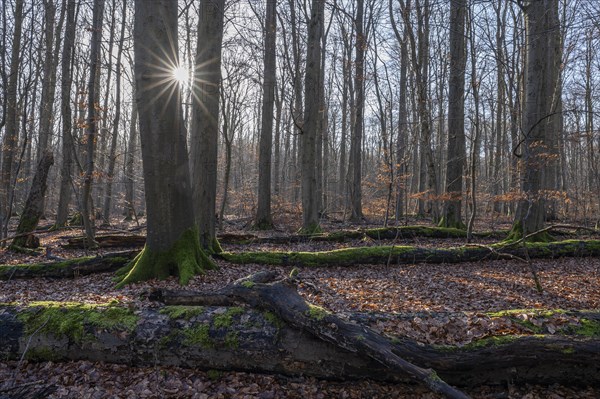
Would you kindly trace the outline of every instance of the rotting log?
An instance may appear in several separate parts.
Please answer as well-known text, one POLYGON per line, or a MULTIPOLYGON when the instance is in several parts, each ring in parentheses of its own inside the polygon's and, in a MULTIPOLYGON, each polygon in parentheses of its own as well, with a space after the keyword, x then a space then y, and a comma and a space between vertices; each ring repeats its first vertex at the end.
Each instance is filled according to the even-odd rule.
POLYGON ((454 391, 441 380, 437 380, 438 375, 449 383, 459 386, 486 384, 495 384, 510 380, 524 382, 600 385, 600 369, 597 363, 597 357, 600 353, 600 330, 599 313, 595 311, 574 313, 585 319, 587 324, 585 336, 562 336, 548 335, 491 337, 462 347, 427 345, 400 336, 392 340, 375 332, 365 325, 346 321, 324 309, 309 304, 296 292, 293 278, 267 284, 269 272, 257 274, 260 278, 241 280, 215 293, 205 294, 187 291, 156 290, 150 297, 171 305, 223 304, 246 303, 255 308, 268 310, 278 316, 288 325, 309 333, 315 337, 364 358, 372 359, 385 366, 388 371, 399 370, 426 384, 431 389, 451 397, 460 397, 462 393, 454 391))
MULTIPOLYGON (((337 347, 285 322, 273 313, 248 308, 212 306, 166 306, 159 308, 134 309, 117 305, 94 306, 45 304, 24 306, 0 305, 0 355, 4 359, 25 359, 32 361, 88 360, 127 364, 137 366, 168 365, 202 369, 236 370, 311 376, 334 379, 370 378, 381 381, 409 382, 407 375, 394 372, 371 359, 337 347)), ((424 345, 408 340, 394 341, 393 353, 421 366, 435 369, 441 378, 455 386, 473 386, 485 384, 521 383, 583 385, 600 386, 598 360, 600 353, 600 339, 596 337, 546 336, 507 337, 500 341, 488 340, 461 348, 424 345)))
POLYGON ((85 257, 41 263, 9 265, 0 265, 0 280, 7 280, 21 278, 36 278, 40 277, 55 278, 70 278, 97 273, 108 272, 114 272, 125 265, 138 254, 139 251, 123 251, 102 255, 85 257))
POLYGON ((487 246, 481 245, 469 245, 447 248, 431 248, 411 246, 380 246, 347 248, 329 251, 315 252, 274 251, 268 252, 225 252, 218 255, 229 262, 243 264, 253 263, 271 265, 314 266, 351 266, 361 264, 387 264, 391 265, 400 264, 429 263, 453 263, 503 259, 544 258, 548 259, 566 257, 581 257, 600 256, 600 240, 567 240, 547 243, 529 243, 521 245, 515 245, 500 243, 487 246))
MULTIPOLYGON (((146 241, 146 237, 139 235, 103 235, 101 236, 96 236, 95 238, 100 248, 129 247, 143 247, 146 241)), ((86 248, 85 243, 85 237, 69 237, 66 244, 62 244, 61 247, 65 248, 74 249, 86 248)))

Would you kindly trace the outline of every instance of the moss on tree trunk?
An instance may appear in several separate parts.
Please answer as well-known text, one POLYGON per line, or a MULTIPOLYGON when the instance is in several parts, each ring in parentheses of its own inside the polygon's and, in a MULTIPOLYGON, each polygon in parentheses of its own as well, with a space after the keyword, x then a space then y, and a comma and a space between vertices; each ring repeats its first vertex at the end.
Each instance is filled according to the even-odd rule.
POLYGON ((155 278, 160 279, 165 279, 170 276, 178 276, 180 284, 185 285, 194 275, 203 274, 208 269, 217 269, 216 265, 202 249, 199 243, 198 232, 196 229, 191 229, 184 232, 180 238, 167 251, 155 251, 151 250, 146 246, 128 265, 117 271, 117 287, 120 288, 130 283, 147 280, 155 278))

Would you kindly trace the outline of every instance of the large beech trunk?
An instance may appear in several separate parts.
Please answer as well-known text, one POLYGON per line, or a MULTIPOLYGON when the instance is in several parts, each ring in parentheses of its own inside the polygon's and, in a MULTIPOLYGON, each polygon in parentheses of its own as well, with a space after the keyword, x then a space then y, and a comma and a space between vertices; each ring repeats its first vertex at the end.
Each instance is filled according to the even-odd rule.
MULTIPOLYGON (((451 397, 464 397, 460 392, 444 384, 440 378, 454 385, 465 386, 510 382, 522 382, 600 385, 600 371, 597 360, 600 355, 599 337, 533 336, 516 337, 503 344, 469 346, 462 348, 425 345, 406 339, 392 341, 362 325, 353 323, 306 303, 296 292, 290 279, 269 284, 263 282, 273 275, 264 272, 253 280, 244 280, 213 294, 165 291, 153 292, 152 298, 178 305, 155 308, 134 309, 111 306, 92 310, 71 305, 60 308, 0 306, 0 356, 5 359, 17 359, 23 356, 31 360, 80 360, 103 361, 136 365, 171 365, 204 369, 219 369, 304 375, 341 379, 366 378, 398 382, 415 381, 407 373, 423 372, 430 387, 451 397), (67 320, 75 320, 80 326, 78 335, 73 333, 78 327, 63 328, 67 320), (220 305, 245 303, 251 305, 252 310, 220 305), (207 306, 181 306, 189 303, 203 303, 207 306), (437 372, 438 377, 429 368, 437 372)), ((586 318, 600 318, 596 313, 587 313, 586 318)))

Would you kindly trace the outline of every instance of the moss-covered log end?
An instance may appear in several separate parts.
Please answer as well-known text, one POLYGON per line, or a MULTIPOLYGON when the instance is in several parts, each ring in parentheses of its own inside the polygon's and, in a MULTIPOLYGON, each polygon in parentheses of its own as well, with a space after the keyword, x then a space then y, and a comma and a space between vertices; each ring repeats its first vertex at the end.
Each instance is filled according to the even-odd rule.
POLYGON ((117 288, 121 288, 130 283, 154 279, 165 279, 170 276, 178 276, 180 284, 186 285, 192 277, 198 274, 204 274, 206 270, 217 269, 217 266, 201 247, 199 242, 197 229, 190 229, 182 234, 179 240, 168 250, 159 252, 151 249, 146 245, 142 251, 125 267, 117 271, 116 276, 117 288))

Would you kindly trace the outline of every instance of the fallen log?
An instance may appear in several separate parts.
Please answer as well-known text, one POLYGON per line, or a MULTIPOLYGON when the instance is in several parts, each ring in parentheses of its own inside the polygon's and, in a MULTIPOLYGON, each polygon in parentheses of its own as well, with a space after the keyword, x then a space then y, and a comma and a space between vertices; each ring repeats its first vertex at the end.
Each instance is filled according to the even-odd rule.
MULTIPOLYGON (((99 247, 102 248, 127 247, 144 247, 147 237, 139 235, 100 235, 95 237, 99 247)), ((85 237, 69 237, 66 244, 61 244, 61 247, 71 249, 79 249, 86 248, 85 241, 85 237)))
POLYGON ((66 260, 28 264, 6 265, 0 265, 0 280, 7 280, 21 278, 35 278, 39 277, 58 278, 70 278, 97 273, 116 271, 136 256, 139 251, 123 251, 102 255, 77 258, 66 260))
MULTIPOLYGON (((98 306, 52 303, 34 304, 28 306, 0 305, 0 356, 5 359, 37 361, 86 360, 128 364, 138 366, 168 365, 202 369, 234 370, 312 376, 331 379, 371 378, 378 381, 409 382, 407 375, 394 372, 374 360, 337 347, 287 323, 271 312, 239 307, 203 306, 166 306, 159 308, 133 308, 121 306, 117 303, 98 306)), ((498 385, 509 383, 563 384, 600 386, 598 359, 600 355, 600 332, 592 336, 511 336, 485 339, 464 347, 432 346, 401 338, 393 341, 393 353, 423 367, 432 368, 447 382, 457 386, 498 385)))
POLYGON ((329 251, 315 252, 276 251, 264 252, 225 252, 218 255, 229 262, 243 264, 252 263, 270 265, 321 266, 333 265, 338 266, 351 266, 361 264, 386 264, 390 265, 401 264, 428 263, 455 263, 487 260, 525 258, 547 258, 600 256, 600 240, 566 240, 547 243, 529 243, 517 246, 500 243, 487 246, 479 245, 470 245, 448 248, 431 248, 411 246, 389 246, 355 247, 329 251))
POLYGON ((600 370, 595 359, 600 352, 600 325, 598 312, 578 313, 584 316, 586 321, 585 334, 593 337, 569 337, 548 335, 495 337, 462 347, 424 345, 406 338, 398 338, 395 343, 365 326, 345 321, 323 309, 309 304, 296 292, 289 279, 271 284, 263 284, 269 278, 263 273, 258 284, 256 280, 242 280, 214 294, 203 294, 185 291, 157 290, 150 297, 164 303, 174 305, 223 304, 244 303, 273 312, 289 325, 310 333, 316 337, 362 357, 368 357, 393 370, 400 370, 423 382, 430 388, 449 397, 461 397, 462 393, 456 391, 438 379, 438 375, 445 380, 459 386, 505 381, 554 382, 561 380, 572 371, 576 374, 563 381, 573 383, 600 384, 600 370), (569 371, 562 368, 556 369, 556 363, 567 365, 569 371))

